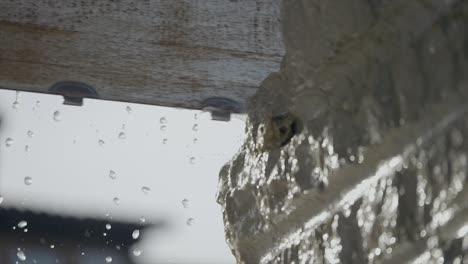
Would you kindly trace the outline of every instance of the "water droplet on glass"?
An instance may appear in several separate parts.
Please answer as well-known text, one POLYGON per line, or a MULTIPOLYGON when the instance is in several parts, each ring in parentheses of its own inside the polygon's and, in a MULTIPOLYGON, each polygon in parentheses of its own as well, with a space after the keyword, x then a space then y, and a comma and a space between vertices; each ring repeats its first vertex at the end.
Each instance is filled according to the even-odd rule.
POLYGON ((120 205, 120 199, 117 197, 116 196, 113 200, 113 201, 116 205, 120 205))
POLYGON ((7 138, 5 142, 5 145, 8 147, 12 146, 14 142, 15 141, 11 138, 7 138))
POLYGON ((198 139, 196 138, 194 138, 193 141, 194 144, 197 144, 198 143, 198 139))
POLYGON ((141 188, 141 191, 145 194, 149 194, 151 191, 152 190, 148 187, 144 186, 141 188))
POLYGON ((17 253, 17 256, 19 260, 24 261, 26 260, 26 256, 23 251, 19 250, 17 253))
POLYGON ((138 230, 134 230, 132 234, 132 238, 134 239, 138 239, 140 235, 140 231, 137 229, 138 230))
POLYGON ((17 109, 18 109, 20 104, 19 103, 19 99, 20 95, 21 95, 19 91, 17 91, 16 94, 15 100, 12 105, 12 108, 17 109))
POLYGON ((120 132, 118 136, 120 140, 121 139, 126 139, 126 134, 124 132, 120 132))
POLYGON ((19 101, 14 101, 12 105, 13 110, 14 109, 18 109, 20 105, 19 101))
POLYGON ((28 231, 27 227, 26 229, 25 227, 24 232, 27 233, 28 231))
POLYGON ((142 253, 142 251, 138 249, 134 249, 133 251, 133 255, 137 257, 141 255, 142 253))
POLYGON ((381 252, 381 249, 380 248, 376 248, 374 251, 374 253, 376 256, 380 256, 381 252))
POLYGON ((109 173, 109 175, 108 175, 110 179, 115 180, 117 177, 116 172, 112 170, 110 170, 109 173))
POLYGON ((132 109, 129 105, 128 107, 127 105, 126 110, 129 114, 132 113, 132 109))
POLYGON ((0 204, 2 204, 4 200, 4 197, 0 195, 0 204))
POLYGON ((112 228, 111 224, 107 223, 109 224, 106 224, 106 229, 109 230, 112 228))
POLYGON ((40 107, 41 102, 39 100, 37 101, 36 102, 36 107, 40 107))
POLYGON ((193 219, 195 218, 188 218, 186 222, 187 225, 189 226, 193 225, 195 220, 193 219))
POLYGON ((98 143, 100 146, 104 146, 105 145, 105 141, 103 140, 99 140, 98 143))
POLYGON ((20 228, 23 228, 27 226, 28 225, 27 221, 23 221, 25 220, 21 221, 16 225, 20 228))
POLYGON ((25 177, 24 180, 25 185, 30 186, 32 183, 32 178, 30 177, 25 177))
POLYGON ((351 214, 351 205, 347 204, 345 204, 343 210, 344 208, 343 214, 347 219, 351 214))
POLYGON ((61 113, 59 111, 55 111, 53 115, 53 119, 56 121, 60 121, 61 119, 61 113))
POLYGON ((146 221, 147 220, 143 217, 140 217, 140 221, 141 223, 145 223, 146 221))
POLYGON ((195 157, 191 157, 190 160, 190 164, 195 164, 196 162, 196 158, 195 157))
POLYGON ((164 138, 162 142, 163 144, 167 144, 168 140, 167 138, 164 138))
POLYGON ((182 204, 184 208, 188 208, 189 206, 189 200, 187 199, 183 199, 182 202, 182 204))
POLYGON ((423 230, 420 232, 420 236, 424 238, 424 236, 425 238, 427 234, 425 230, 423 230))
POLYGON ((27 145, 25 147, 25 152, 29 152, 30 147, 27 145))
POLYGON ((112 261, 112 257, 111 256, 107 256, 105 259, 105 260, 107 263, 111 263, 112 261))
POLYGON ((193 131, 198 131, 198 124, 194 124, 192 128, 193 131))
POLYGON ((160 120, 160 124, 166 124, 167 123, 167 119, 165 117, 161 117, 160 120))
POLYGON ((160 127, 161 132, 162 131, 166 131, 167 130, 167 126, 164 125, 160 127))
POLYGON ((50 248, 53 249, 56 247, 52 244, 51 246, 50 244, 50 248))

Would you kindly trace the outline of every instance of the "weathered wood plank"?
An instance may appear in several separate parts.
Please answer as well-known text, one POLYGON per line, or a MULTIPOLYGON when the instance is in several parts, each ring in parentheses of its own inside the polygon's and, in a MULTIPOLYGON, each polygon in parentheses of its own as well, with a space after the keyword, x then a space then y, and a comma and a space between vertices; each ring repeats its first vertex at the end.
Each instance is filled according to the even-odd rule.
POLYGON ((171 1, 155 0, 130 1, 106 0, 86 0, 82 1, 60 0, 41 1, 21 0, 19 1, 0 1, 0 86, 6 88, 43 92, 56 82, 68 80, 84 82, 96 88, 102 99, 193 108, 200 108, 203 100, 210 97, 226 97, 244 104, 267 75, 278 70, 284 51, 280 29, 280 0, 269 1, 265 0, 234 1, 216 0, 175 0, 171 1))

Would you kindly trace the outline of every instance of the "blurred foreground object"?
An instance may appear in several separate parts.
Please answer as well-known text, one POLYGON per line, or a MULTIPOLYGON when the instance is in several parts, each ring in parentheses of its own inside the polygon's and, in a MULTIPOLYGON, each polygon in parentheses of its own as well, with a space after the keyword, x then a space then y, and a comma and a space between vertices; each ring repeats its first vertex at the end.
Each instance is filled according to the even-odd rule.
POLYGON ((0 209, 0 259, 1 263, 18 263, 18 259, 27 263, 71 263, 82 264, 105 263, 106 258, 111 256, 112 263, 123 264, 134 263, 130 257, 129 252, 135 241, 129 234, 134 230, 145 226, 125 223, 119 223, 112 221, 103 221, 68 217, 8 209, 0 209), (112 226, 112 233, 105 226, 112 226))

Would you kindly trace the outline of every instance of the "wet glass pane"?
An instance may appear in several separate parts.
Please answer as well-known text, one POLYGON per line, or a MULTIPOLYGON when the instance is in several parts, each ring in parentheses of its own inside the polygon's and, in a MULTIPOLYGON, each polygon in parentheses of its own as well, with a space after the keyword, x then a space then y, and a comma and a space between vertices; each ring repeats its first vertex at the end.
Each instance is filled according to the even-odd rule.
POLYGON ((235 154, 242 142, 245 123, 242 117, 232 118, 230 122, 212 121, 210 114, 198 111, 92 100, 85 100, 82 107, 63 105, 63 97, 0 90, 0 193, 2 202, 0 206, 0 263, 87 263, 235 263, 234 259, 225 241, 221 208, 215 200, 219 169, 235 154))

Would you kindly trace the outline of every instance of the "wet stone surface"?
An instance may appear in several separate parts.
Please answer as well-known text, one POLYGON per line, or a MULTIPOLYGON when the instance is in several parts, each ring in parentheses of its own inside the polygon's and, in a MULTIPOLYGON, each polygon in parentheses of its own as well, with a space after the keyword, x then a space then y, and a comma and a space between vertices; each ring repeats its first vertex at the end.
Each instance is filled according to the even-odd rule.
MULTIPOLYGON (((321 31, 325 40, 335 33, 345 46, 329 53, 329 58, 320 58, 325 52, 307 48, 308 37, 297 30, 288 31, 285 37, 288 52, 281 72, 270 75, 252 102, 249 118, 246 141, 239 153, 220 173, 220 187, 217 200, 223 206, 227 240, 239 263, 396 263, 396 259, 426 263, 468 263, 464 254, 468 249, 468 243, 461 238, 439 235, 456 219, 462 217, 467 209, 463 201, 467 194, 466 186, 468 165, 468 124, 466 116, 445 126, 442 132, 431 137, 427 142, 412 149, 411 155, 404 155, 403 165, 394 172, 372 183, 360 196, 348 203, 344 200, 332 208, 340 208, 337 212, 331 211, 312 225, 300 222, 296 206, 303 197, 316 197, 310 204, 311 210, 328 201, 331 192, 340 197, 340 181, 330 178, 346 166, 365 167, 377 155, 373 151, 386 142, 396 145, 404 144, 389 137, 430 118, 440 105, 451 105, 451 100, 466 101, 467 43, 465 29, 468 25, 468 5, 462 1, 454 1, 430 6, 418 4, 422 1, 404 2, 379 6, 381 1, 371 1, 370 19, 354 25, 357 33, 352 36, 342 36, 338 29, 327 32, 321 31), (292 226, 305 226, 292 235, 285 231, 288 223, 292 226), (410 27, 404 22, 414 18, 413 12, 421 20, 410 27), (282 235, 287 234, 289 238, 285 245, 282 235), (303 43, 298 40, 300 34, 304 38, 303 43)), ((320 1, 312 1, 308 4, 297 1, 288 1, 284 8, 285 31, 299 23, 300 16, 295 20, 288 15, 296 9, 310 10, 314 2, 320 10, 320 1)), ((312 30, 322 17, 315 20, 304 14, 302 30, 312 30)), ((360 14, 360 9, 350 11, 350 15, 360 14)), ((372 174, 377 168, 372 168, 367 171, 372 174)), ((431 127, 422 132, 430 134, 431 127)))

